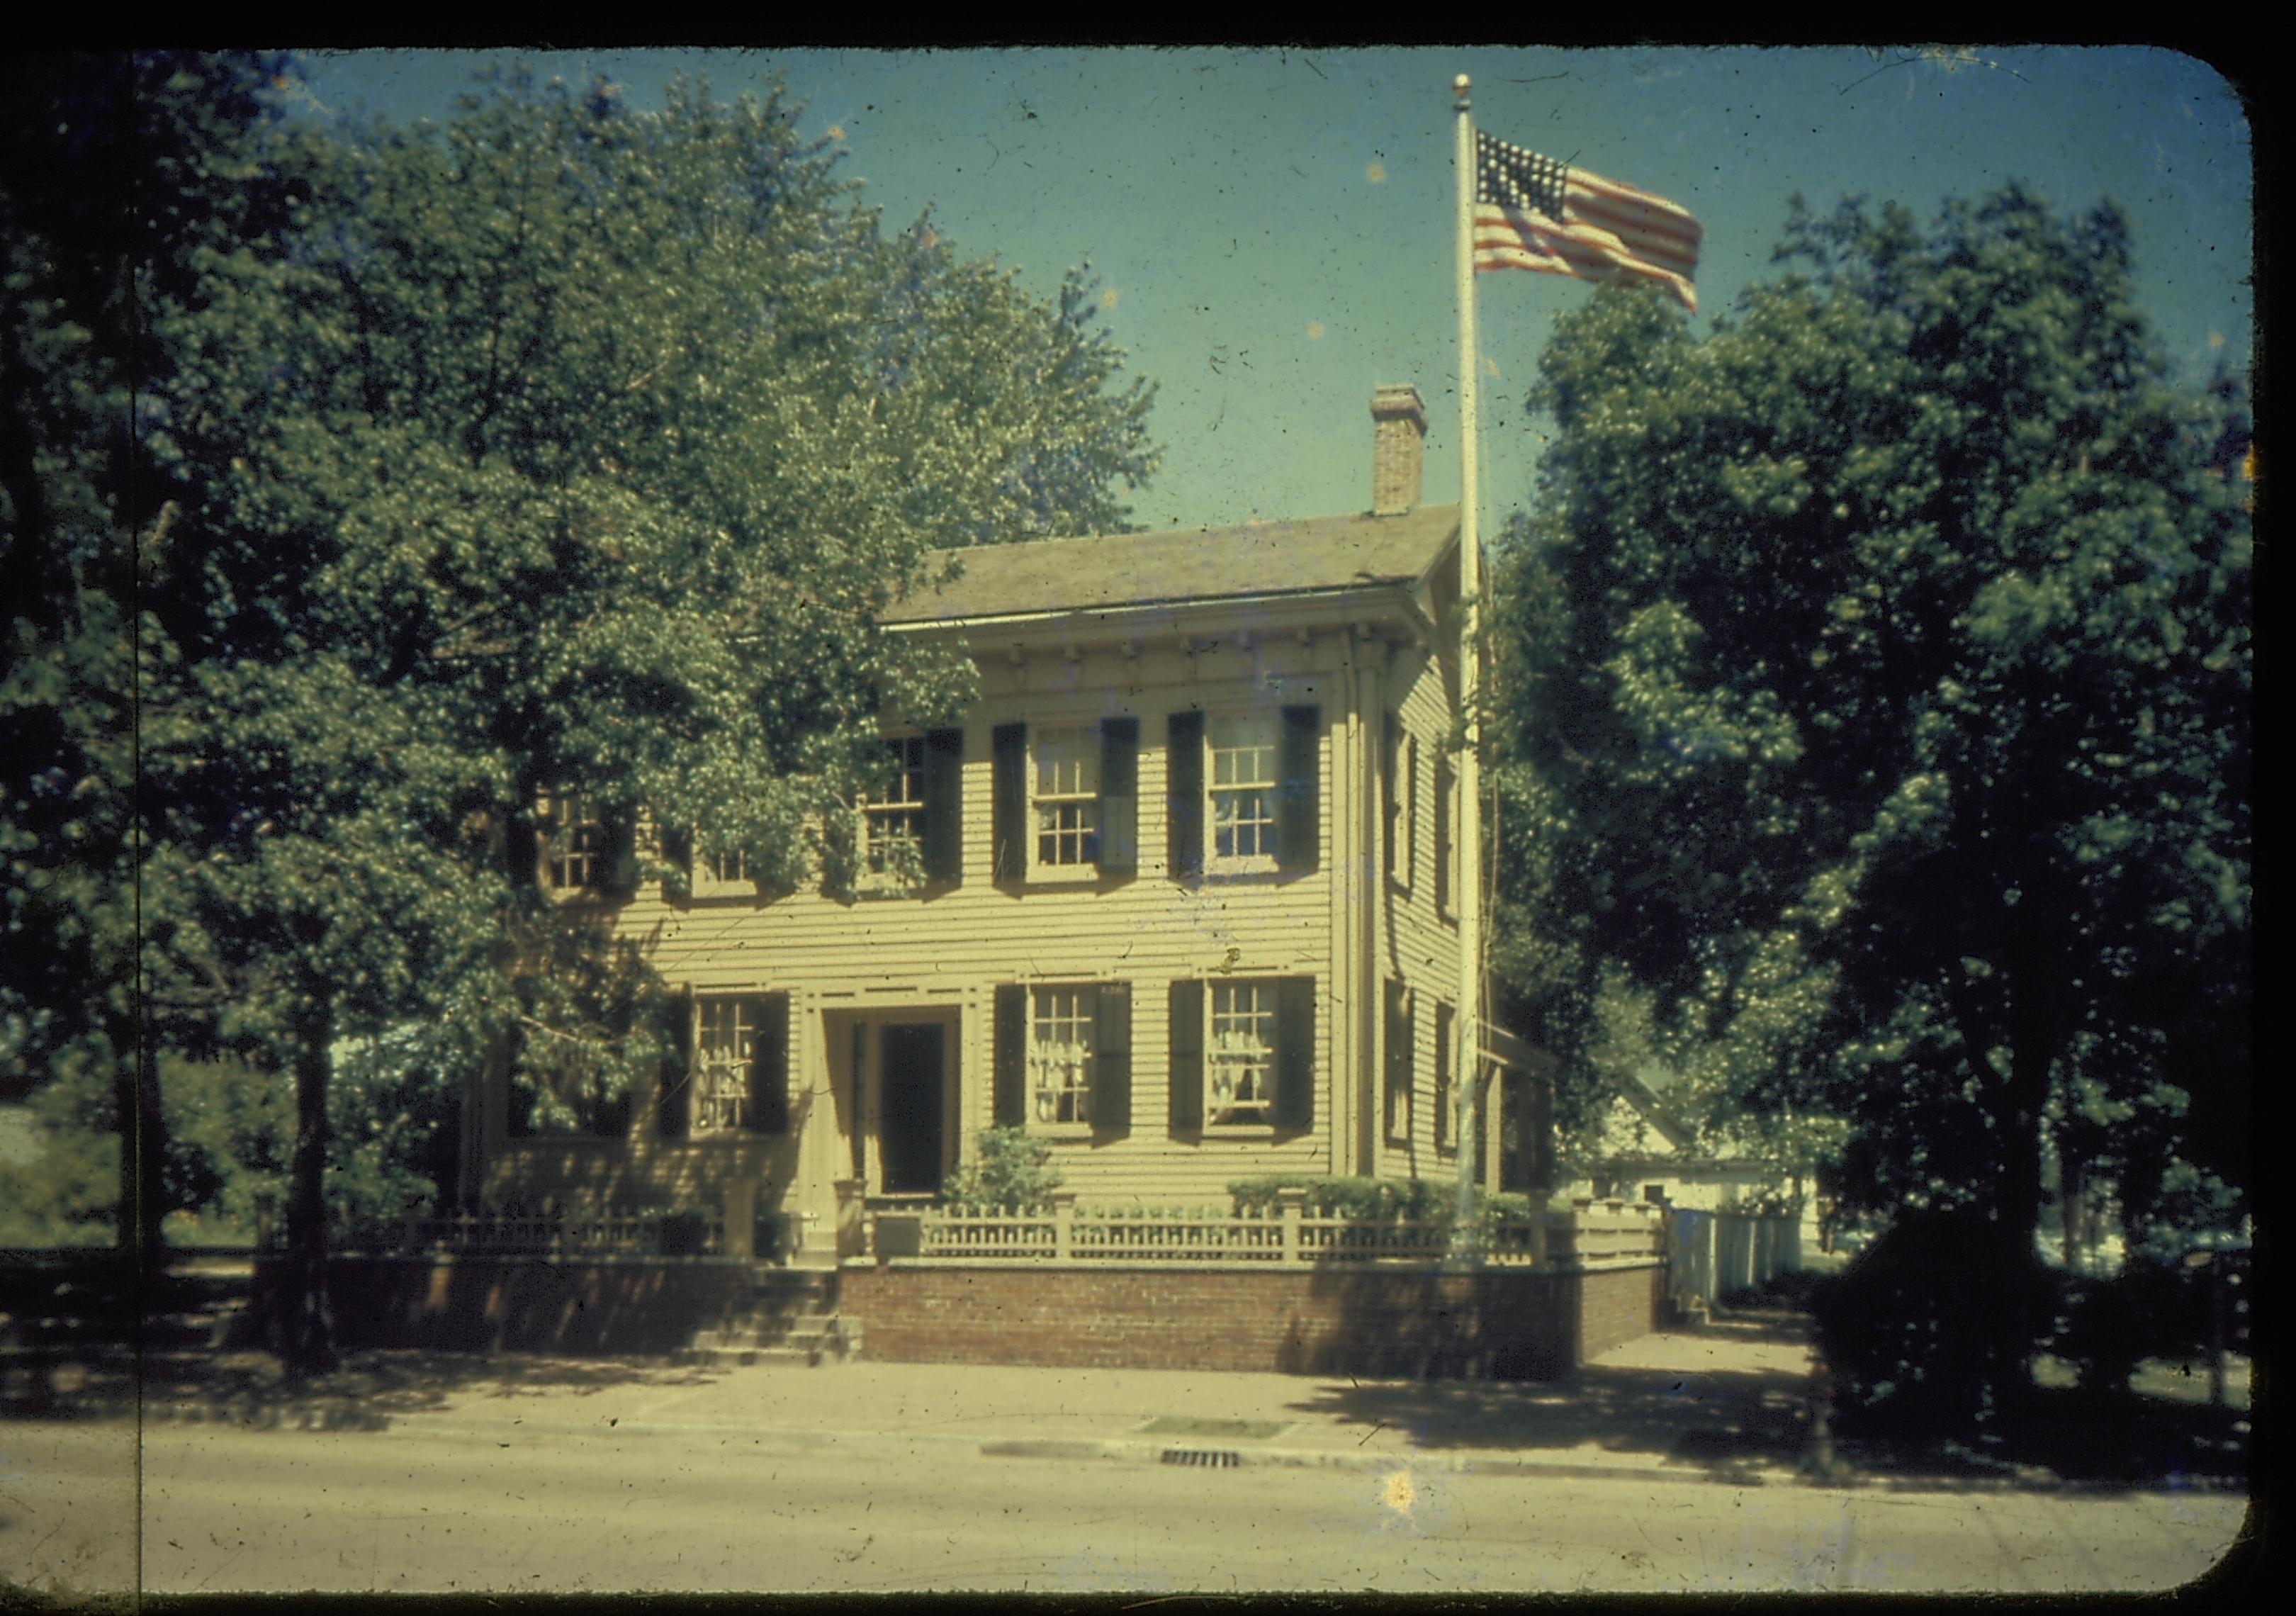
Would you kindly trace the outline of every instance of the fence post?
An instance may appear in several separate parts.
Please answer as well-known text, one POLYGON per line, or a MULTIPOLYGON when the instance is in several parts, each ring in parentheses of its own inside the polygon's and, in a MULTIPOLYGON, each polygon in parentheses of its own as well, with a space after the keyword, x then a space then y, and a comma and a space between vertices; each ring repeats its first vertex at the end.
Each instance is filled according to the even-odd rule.
POLYGON ((1282 1223, 1282 1260, 1289 1265, 1302 1262, 1301 1224, 1307 1195, 1305 1188, 1299 1186, 1283 1186, 1275 1192, 1282 1223))
POLYGON ((1051 1191, 1048 1197, 1053 1210, 1054 1241, 1054 1257, 1056 1261, 1066 1262, 1073 1256, 1072 1235, 1076 1192, 1068 1188, 1051 1191))

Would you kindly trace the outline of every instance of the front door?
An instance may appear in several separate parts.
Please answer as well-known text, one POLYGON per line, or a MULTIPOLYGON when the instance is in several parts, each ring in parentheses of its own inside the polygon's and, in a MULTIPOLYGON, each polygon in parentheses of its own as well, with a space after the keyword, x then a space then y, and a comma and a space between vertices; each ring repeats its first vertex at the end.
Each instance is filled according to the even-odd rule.
POLYGON ((943 1026, 933 1024, 885 1025, 882 1030, 879 1141, 883 1194, 938 1193, 941 1186, 944 1154, 944 1109, 943 1026))

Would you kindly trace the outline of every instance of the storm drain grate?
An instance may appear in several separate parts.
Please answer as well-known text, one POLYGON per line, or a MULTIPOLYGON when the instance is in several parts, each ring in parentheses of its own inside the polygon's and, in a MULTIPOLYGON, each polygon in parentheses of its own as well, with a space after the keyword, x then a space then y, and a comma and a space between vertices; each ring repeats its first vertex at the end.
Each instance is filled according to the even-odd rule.
POLYGON ((1237 1467, 1241 1465, 1241 1456, 1235 1451, 1187 1448, 1166 1448, 1162 1454, 1161 1462, 1166 1464, 1215 1467, 1237 1467))

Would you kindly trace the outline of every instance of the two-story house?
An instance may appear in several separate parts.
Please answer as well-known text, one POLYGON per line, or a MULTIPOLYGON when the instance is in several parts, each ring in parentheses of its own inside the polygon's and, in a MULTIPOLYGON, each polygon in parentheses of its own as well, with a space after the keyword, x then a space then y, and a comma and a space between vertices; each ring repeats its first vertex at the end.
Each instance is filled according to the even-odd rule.
MULTIPOLYGON (((633 1105, 619 1137, 507 1137, 502 1095, 480 1105, 474 1141, 488 1199, 601 1198, 778 1209, 807 1230, 804 1255, 833 1256, 840 1217, 940 1192, 982 1129, 1009 1124, 1044 1136, 1080 1202, 1222 1204, 1234 1180, 1283 1171, 1454 1179, 1458 898, 1451 735, 1457 693, 1458 508, 1419 504, 1425 411, 1412 387, 1374 395, 1373 504, 1364 513, 1226 528, 1024 542, 963 551, 961 576, 889 614, 897 633, 959 643, 979 665, 980 699, 959 726, 888 734, 890 784, 859 810, 860 891, 763 892, 737 868, 703 860, 685 898, 643 888, 615 922, 688 997, 690 1058, 633 1105)), ((1529 1094, 1513 1040, 1486 1034, 1506 1082, 1487 1082, 1471 1147, 1486 1185, 1499 1185, 1503 1106, 1529 1094)))

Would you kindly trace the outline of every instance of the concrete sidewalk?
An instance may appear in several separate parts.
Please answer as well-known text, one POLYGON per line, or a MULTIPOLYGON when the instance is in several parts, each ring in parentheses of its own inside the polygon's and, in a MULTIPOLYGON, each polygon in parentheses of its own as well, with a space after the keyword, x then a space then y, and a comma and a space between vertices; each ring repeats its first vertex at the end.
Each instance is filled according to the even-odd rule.
MULTIPOLYGON (((541 1366, 504 1358, 456 1382, 435 1382, 420 1407, 397 1397, 348 1412, 379 1417, 313 1417, 274 1401, 264 1423, 382 1426, 414 1436, 454 1437, 510 1446, 581 1432, 628 1440, 709 1438, 761 1449, 922 1455, 953 1445, 985 1455, 1214 1465, 1283 1464, 1764 1484, 1798 1480, 1810 1368, 1805 1321, 1788 1313, 1720 1317, 1697 1331, 1658 1333, 1603 1353, 1570 1380, 1557 1382, 1397 1382, 1294 1375, 855 1362, 816 1368, 776 1364, 724 1369, 657 1369, 611 1379, 530 1373, 541 1366)), ((146 1406, 147 1417, 234 1419, 229 1410, 168 1406, 164 1394, 146 1406)))

